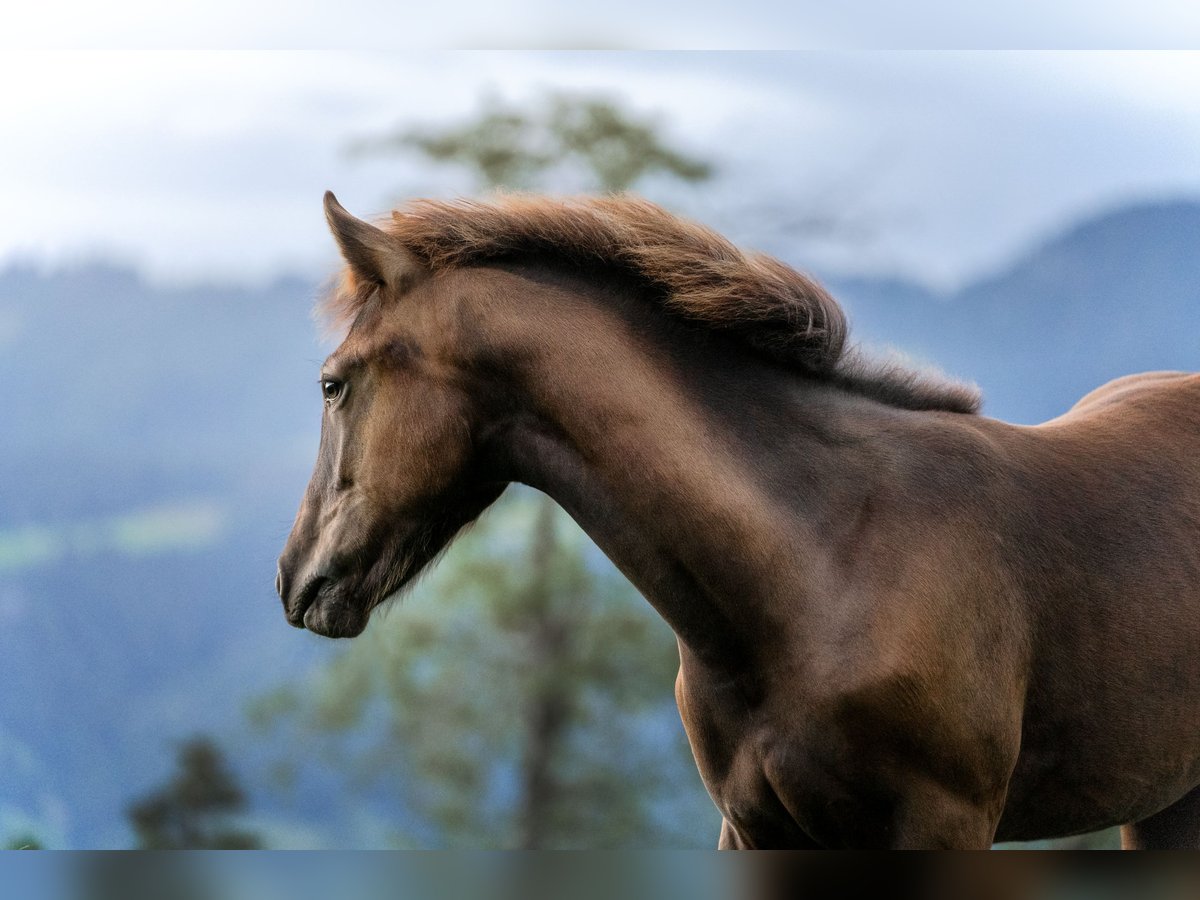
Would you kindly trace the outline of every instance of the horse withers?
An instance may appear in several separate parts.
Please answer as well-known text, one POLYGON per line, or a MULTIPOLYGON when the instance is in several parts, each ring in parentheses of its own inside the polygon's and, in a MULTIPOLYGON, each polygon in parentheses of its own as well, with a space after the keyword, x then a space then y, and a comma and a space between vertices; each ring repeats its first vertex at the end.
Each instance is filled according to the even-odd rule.
POLYGON ((544 490, 571 514, 675 630, 681 658, 675 695, 700 773, 723 817, 722 847, 987 847, 994 841, 1060 837, 1123 824, 1127 846, 1200 847, 1200 375, 1157 373, 1124 378, 1093 392, 1062 417, 1032 428, 981 417, 973 389, 872 362, 847 347, 844 313, 819 285, 771 258, 743 253, 713 232, 633 198, 412 203, 378 226, 355 219, 327 194, 325 211, 347 266, 324 311, 347 335, 320 370, 324 415, 316 468, 280 562, 278 586, 289 622, 335 638, 358 635, 375 607, 398 592, 513 481, 544 490))

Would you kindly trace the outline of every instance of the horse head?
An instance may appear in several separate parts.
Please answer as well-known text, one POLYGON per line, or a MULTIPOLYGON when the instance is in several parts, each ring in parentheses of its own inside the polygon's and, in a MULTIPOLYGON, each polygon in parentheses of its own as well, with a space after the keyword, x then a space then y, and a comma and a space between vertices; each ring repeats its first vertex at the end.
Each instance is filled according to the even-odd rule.
POLYGON ((354 637, 364 629, 372 610, 407 584, 504 490, 505 483, 486 478, 479 464, 475 435, 483 410, 470 373, 452 362, 456 327, 445 306, 436 303, 439 286, 425 266, 392 235, 347 213, 330 193, 325 198, 326 217, 346 263, 343 283, 334 300, 354 310, 346 338, 320 368, 323 414, 317 462, 278 566, 277 586, 289 623, 331 637, 354 637))

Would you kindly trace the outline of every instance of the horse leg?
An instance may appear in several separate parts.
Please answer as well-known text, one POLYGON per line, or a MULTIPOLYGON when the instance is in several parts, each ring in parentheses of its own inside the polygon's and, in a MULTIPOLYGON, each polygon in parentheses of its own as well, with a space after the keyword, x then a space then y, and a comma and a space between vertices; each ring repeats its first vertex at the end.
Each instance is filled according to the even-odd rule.
POLYGON ((981 805, 935 784, 928 784, 909 790, 895 808, 885 844, 891 849, 989 849, 993 842, 1003 804, 1002 796, 997 802, 981 805))
POLYGON ((1156 814, 1122 828, 1122 845, 1124 849, 1200 849, 1200 787, 1196 787, 1177 801, 1156 814))
POLYGON ((738 835, 736 831, 730 824, 728 820, 723 818, 718 844, 718 850, 737 850, 748 849, 748 845, 745 844, 738 835))
POLYGON ((791 830, 785 834, 777 834, 764 838, 761 844, 743 836, 723 817, 718 846, 718 850, 739 850, 758 849, 781 850, 814 850, 823 849, 820 845, 796 829, 791 830))
MULTIPOLYGON (((897 849, 989 849, 993 841, 1003 802, 994 803, 985 808, 962 799, 947 791, 930 785, 928 790, 908 792, 885 819, 869 823, 870 815, 833 825, 843 835, 842 844, 849 848, 871 847, 897 849)), ((718 846, 720 850, 754 849, 756 845, 743 838, 727 819, 723 819, 718 846)), ((819 849, 821 845, 806 836, 790 835, 785 842, 766 840, 761 846, 771 849, 819 849)))

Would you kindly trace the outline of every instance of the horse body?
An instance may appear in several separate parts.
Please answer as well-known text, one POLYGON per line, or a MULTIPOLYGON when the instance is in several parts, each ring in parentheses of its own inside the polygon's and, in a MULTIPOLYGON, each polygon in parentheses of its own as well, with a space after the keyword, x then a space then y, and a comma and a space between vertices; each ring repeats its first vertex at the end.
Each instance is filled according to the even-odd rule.
POLYGON ((1200 655, 1196 654, 1200 625, 1200 375, 1155 373, 1120 379, 1086 397, 1070 413, 1040 427, 1016 430, 1029 448, 1023 455, 1024 480, 1013 507, 1027 510, 1020 525, 1036 539, 1027 539, 1025 606, 1040 638, 1033 654, 1022 749, 1000 834, 1019 838, 1032 836, 1037 821, 1021 809, 1076 810, 1072 832, 1141 819, 1186 794, 1200 779, 1197 738, 1200 734, 1200 655))
POLYGON ((1200 779, 1200 376, 1154 375, 1096 391, 1065 416, 1032 429, 999 422, 925 401, 937 391, 892 385, 885 390, 797 370, 731 334, 665 314, 636 277, 537 255, 413 272, 409 259, 402 299, 369 256, 412 251, 332 207, 331 221, 351 267, 378 280, 355 290, 354 326, 326 369, 350 396, 328 399, 319 465, 281 563, 280 589, 290 620, 330 634, 357 634, 371 608, 401 586, 511 481, 531 484, 559 502, 647 597, 678 635, 681 663, 675 694, 702 778, 724 818, 721 846, 987 846, 994 840, 1052 837, 1158 817, 1130 842, 1179 843, 1200 839, 1191 791, 1200 779), (366 573, 349 571, 348 559, 372 561, 366 573))
POLYGON ((562 347, 561 334, 586 334, 591 362, 551 354, 521 381, 542 386, 541 417, 558 437, 552 451, 511 432, 502 454, 521 461, 512 475, 558 498, 655 605, 684 640, 677 697, 705 781, 714 796, 747 845, 794 843, 796 828, 827 845, 861 845, 894 827, 895 804, 926 767, 934 781, 916 816, 928 827, 933 803, 954 820, 978 816, 977 842, 991 826, 1002 840, 1072 834, 1143 818, 1200 781, 1200 503, 1200 376, 1163 376, 1092 397, 1076 411, 1042 427, 1022 428, 977 416, 897 409, 791 376, 720 341, 681 354, 648 339, 657 333, 643 303, 605 296, 581 310, 582 284, 537 303, 522 275, 472 273, 496 294, 521 297, 519 340, 504 350, 506 359, 529 358, 529 346, 562 347), (804 809, 824 807, 844 790, 837 821, 805 821, 804 809), (626 406, 636 396, 638 420, 614 425, 609 409, 626 406), (889 734, 931 746, 895 748, 880 737, 889 734), (874 800, 855 796, 874 779, 874 800))
POLYGON ((677 694, 705 780, 727 815, 726 842, 733 847, 795 844, 795 822, 807 837, 825 846, 936 845, 947 835, 967 845, 1075 834, 1145 818, 1184 796, 1200 779, 1200 663, 1195 652, 1200 624, 1200 376, 1157 379, 1107 406, 1081 410, 1043 427, 1021 429, 990 420, 914 413, 911 428, 875 424, 889 454, 908 444, 915 466, 869 484, 870 522, 844 538, 827 532, 815 553, 847 554, 830 591, 812 597, 821 614, 795 617, 779 659, 763 661, 777 681, 761 691, 764 701, 731 722, 728 688, 685 652, 677 694))

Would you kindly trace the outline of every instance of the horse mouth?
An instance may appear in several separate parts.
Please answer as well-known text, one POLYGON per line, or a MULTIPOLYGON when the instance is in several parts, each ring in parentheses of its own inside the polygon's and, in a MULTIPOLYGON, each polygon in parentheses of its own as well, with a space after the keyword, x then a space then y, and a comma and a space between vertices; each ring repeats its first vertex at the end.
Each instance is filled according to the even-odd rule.
POLYGON ((286 620, 293 626, 330 638, 354 638, 364 631, 374 610, 388 599, 402 592, 436 556, 438 551, 449 542, 453 529, 443 536, 418 529, 384 547, 382 552, 352 554, 359 559, 374 556, 376 562, 362 570, 336 565, 330 560, 310 577, 285 605, 286 620))
POLYGON ((304 628, 318 635, 333 638, 349 638, 358 636, 366 628, 370 610, 365 610, 356 602, 353 593, 347 590, 344 582, 318 576, 307 583, 286 618, 293 627, 304 628))

